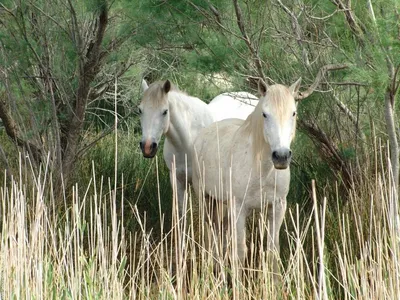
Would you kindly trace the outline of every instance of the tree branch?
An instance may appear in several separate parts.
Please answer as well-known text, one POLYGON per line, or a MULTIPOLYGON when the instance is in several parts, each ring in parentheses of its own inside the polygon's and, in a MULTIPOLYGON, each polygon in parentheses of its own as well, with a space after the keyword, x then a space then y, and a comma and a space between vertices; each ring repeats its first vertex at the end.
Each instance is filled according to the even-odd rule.
POLYGON ((73 28, 71 32, 71 38, 74 42, 75 41, 78 51, 80 54, 82 51, 82 40, 78 24, 76 12, 71 2, 71 0, 68 0, 70 11, 72 23, 73 28))
POLYGON ((297 96, 296 97, 297 100, 301 100, 306 98, 310 96, 315 90, 317 88, 321 81, 325 76, 326 72, 336 70, 344 69, 349 67, 349 65, 347 64, 329 64, 322 67, 317 74, 316 78, 314 82, 307 90, 303 92, 299 92, 297 96))
MULTIPOLYGON (((337 96, 333 94, 333 98, 335 101, 337 106, 347 117, 356 129, 357 127, 358 129, 358 119, 352 112, 337 96)), ((362 141, 365 141, 366 139, 365 134, 361 131, 358 132, 358 133, 362 141)))
POLYGON ((207 1, 207 2, 209 5, 211 11, 215 17, 217 21, 217 23, 222 24, 222 22, 220 14, 216 7, 212 5, 212 3, 208 0, 207 1))
POLYGON ((4 92, 3 92, 0 98, 0 118, 2 121, 5 128, 7 134, 18 146, 22 147, 31 152, 32 155, 36 162, 40 163, 41 159, 41 152, 39 148, 35 145, 28 141, 26 141, 19 136, 18 128, 16 122, 12 117, 6 104, 6 99, 5 101, 6 96, 4 92))
POLYGON ((248 36, 245 27, 242 15, 242 12, 239 5, 237 0, 233 0, 233 2, 237 19, 237 23, 242 35, 242 38, 245 42, 251 53, 258 72, 259 77, 260 77, 264 80, 265 80, 265 76, 263 70, 261 60, 256 49, 255 49, 248 36))
POLYGON ((316 146, 322 157, 323 157, 327 160, 334 170, 340 171, 338 172, 334 172, 336 176, 336 174, 343 174, 343 182, 348 189, 352 186, 352 178, 350 169, 348 164, 343 158, 340 153, 339 149, 329 136, 317 125, 315 123, 299 119, 298 123, 301 129, 305 130, 309 136, 313 137, 312 141, 315 143, 316 140, 320 143, 316 146))
POLYGON ((83 126, 91 87, 90 85, 98 73, 101 66, 101 46, 108 22, 108 9, 106 1, 103 2, 100 8, 100 13, 98 17, 94 34, 94 40, 90 42, 85 55, 83 51, 80 51, 79 72, 79 81, 75 101, 75 106, 70 116, 70 120, 62 124, 62 129, 65 133, 65 137, 63 137, 63 142, 62 149, 64 149, 63 158, 63 163, 64 181, 67 185, 77 157, 80 135, 83 126))
POLYGON ((291 17, 292 21, 292 28, 296 38, 296 40, 299 46, 302 51, 302 54, 303 60, 307 68, 310 67, 310 63, 307 49, 304 47, 303 42, 303 36, 301 28, 297 18, 293 12, 280 1, 282 0, 277 0, 278 3, 283 10, 291 17))
POLYGON ((364 87, 368 85, 366 83, 356 82, 349 81, 345 81, 343 82, 329 82, 329 85, 346 86, 362 86, 364 87))
POLYGON ((92 65, 96 63, 100 53, 99 49, 103 40, 105 32, 108 22, 108 11, 106 3, 102 4, 101 11, 98 20, 98 24, 95 39, 89 44, 88 49, 86 56, 88 60, 87 65, 88 68, 92 67, 92 65))
POLYGON ((356 18, 351 8, 351 4, 350 0, 347 1, 347 6, 340 0, 331 0, 331 2, 337 6, 340 10, 344 12, 346 20, 353 34, 358 38, 360 43, 363 44, 363 37, 362 37, 366 32, 366 30, 363 24, 359 24, 356 20, 356 18))
POLYGON ((75 115, 79 122, 83 122, 90 85, 97 73, 99 68, 100 48, 104 35, 108 21, 108 13, 107 6, 103 5, 101 12, 98 18, 98 26, 95 39, 89 46, 88 52, 86 54, 87 61, 81 67, 80 73, 80 77, 76 102, 75 115))
MULTIPOLYGON (((397 77, 399 73, 400 69, 400 63, 396 68, 394 72, 394 75, 392 81, 392 88, 393 96, 395 96, 398 90, 400 84, 400 80, 398 81, 397 82, 397 77)), ((393 108, 394 107, 394 103, 392 103, 393 108)))

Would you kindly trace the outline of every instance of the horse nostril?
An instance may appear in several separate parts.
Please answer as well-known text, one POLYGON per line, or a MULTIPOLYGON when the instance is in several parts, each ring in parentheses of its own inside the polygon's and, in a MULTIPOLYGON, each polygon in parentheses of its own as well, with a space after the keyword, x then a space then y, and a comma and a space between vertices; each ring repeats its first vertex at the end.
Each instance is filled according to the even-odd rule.
POLYGON ((153 148, 151 149, 156 149, 157 147, 157 143, 153 142, 151 146, 153 148))
POLYGON ((272 156, 273 159, 278 160, 279 158, 277 152, 278 151, 273 151, 272 156))
POLYGON ((291 158, 292 152, 291 150, 286 150, 282 151, 278 150, 272 152, 272 159, 276 161, 290 160, 289 159, 291 158))

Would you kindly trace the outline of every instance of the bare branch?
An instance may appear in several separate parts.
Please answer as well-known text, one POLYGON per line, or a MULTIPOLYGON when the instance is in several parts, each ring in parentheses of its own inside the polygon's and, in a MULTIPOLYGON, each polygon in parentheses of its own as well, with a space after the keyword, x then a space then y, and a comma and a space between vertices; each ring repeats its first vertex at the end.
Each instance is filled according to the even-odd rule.
MULTIPOLYGON (((398 195, 399 175, 399 145, 396 133, 394 102, 394 95, 391 89, 391 84, 388 84, 387 90, 385 94, 385 117, 390 148, 390 165, 393 176, 394 186, 395 190, 395 194, 398 195)), ((394 197, 394 203, 397 207, 397 197, 394 197)))
POLYGON ((315 123, 299 119, 298 123, 301 129, 305 130, 310 137, 314 137, 312 139, 313 142, 317 141, 320 143, 316 147, 322 156, 327 160, 334 170, 340 171, 334 173, 343 175, 343 181, 346 187, 349 188, 352 186, 352 178, 350 169, 348 164, 341 155, 338 147, 332 139, 315 123))
MULTIPOLYGON (((397 64, 396 70, 395 68, 394 75, 392 81, 392 90, 393 96, 395 96, 398 90, 400 84, 400 80, 398 81, 397 82, 397 77, 399 73, 400 69, 400 63, 398 66, 397 64)), ((394 102, 393 105, 394 107, 394 102)))
POLYGON ((55 97, 53 89, 53 85, 51 80, 48 80, 48 84, 50 92, 51 97, 52 115, 53 130, 56 138, 55 141, 55 145, 56 157, 55 155, 57 167, 60 171, 62 174, 62 151, 61 147, 60 130, 59 122, 57 116, 57 110, 55 97))
POLYGON ((71 38, 75 41, 78 51, 81 52, 82 50, 82 40, 78 24, 76 12, 71 1, 72 0, 68 0, 68 2, 72 19, 72 24, 73 28, 71 32, 71 38))
MULTIPOLYGON (((338 108, 343 112, 356 128, 358 128, 358 119, 352 112, 339 98, 339 97, 334 94, 332 95, 335 101, 338 108)), ((365 141, 366 139, 365 134, 361 131, 358 132, 358 133, 362 141, 365 141)))
POLYGON ((11 9, 7 8, 3 3, 0 3, 0 5, 4 11, 5 11, 10 14, 10 15, 15 16, 11 9))
POLYGON ((350 82, 344 81, 346 82, 329 82, 329 85, 346 86, 367 86, 367 84, 358 82, 354 82, 348 81, 350 82))
POLYGON ((110 79, 102 81, 91 89, 89 95, 88 94, 88 99, 92 100, 96 100, 107 92, 109 88, 111 83, 115 80, 115 76, 117 78, 121 77, 124 73, 126 73, 133 64, 133 62, 129 62, 119 68, 114 75, 114 77, 110 79))
POLYGON ((108 13, 106 5, 102 10, 99 16, 98 26, 95 39, 90 45, 87 54, 86 53, 87 61, 81 67, 80 73, 80 77, 75 110, 75 115, 78 121, 79 122, 83 122, 88 95, 90 87, 90 82, 92 82, 97 73, 99 66, 100 51, 100 47, 102 42, 108 21, 108 13))
POLYGON ((207 0, 208 3, 211 11, 216 18, 217 22, 220 24, 222 24, 222 22, 219 11, 213 6, 209 0, 207 0))
POLYGON ((330 64, 322 67, 317 74, 316 78, 314 82, 307 90, 303 92, 299 92, 296 98, 297 100, 301 100, 306 98, 310 96, 315 90, 319 85, 321 81, 325 76, 326 72, 336 70, 344 69, 349 67, 349 65, 347 64, 330 64))
MULTIPOLYGON (((137 31, 136 29, 135 29, 130 32, 118 38, 113 39, 108 45, 105 50, 101 51, 98 59, 101 60, 106 57, 109 53, 117 48, 119 48, 130 36, 135 35, 136 35, 137 31)), ((188 50, 194 50, 192 49, 194 48, 190 49, 188 50)), ((184 47, 183 45, 182 48, 184 47)))
POLYGON ((14 120, 9 113, 9 110, 6 104, 6 95, 2 94, 0 101, 0 117, 2 121, 6 131, 7 135, 14 141, 18 140, 18 132, 17 125, 14 120))
POLYGON ((31 152, 36 162, 41 162, 41 152, 39 148, 30 142, 25 140, 21 138, 19 134, 17 125, 15 121, 12 117, 6 104, 6 96, 4 92, 0 97, 0 118, 5 128, 7 134, 18 146, 22 147, 31 152))
POLYGON ((107 4, 103 4, 104 7, 102 8, 98 19, 98 23, 97 30, 95 38, 93 42, 89 44, 88 49, 88 51, 86 55, 89 60, 88 65, 89 66, 94 63, 97 59, 100 53, 99 49, 103 40, 105 32, 108 22, 108 11, 106 5, 107 4))
POLYGON ((304 62, 307 68, 311 66, 310 65, 307 49, 304 47, 303 42, 303 36, 301 28, 297 18, 293 12, 280 1, 282 0, 277 0, 278 3, 283 10, 291 17, 292 21, 292 28, 296 38, 296 40, 299 46, 302 51, 303 62, 304 62))
POLYGON ((254 47, 249 38, 246 31, 242 15, 242 12, 237 0, 233 0, 233 2, 237 19, 237 23, 240 30, 242 34, 242 38, 245 42, 251 53, 258 72, 259 77, 260 77, 265 80, 265 77, 262 66, 261 60, 257 51, 254 47))
POLYGON ((306 9, 305 12, 305 14, 311 19, 317 20, 321 20, 324 21, 330 18, 337 13, 341 11, 342 10, 337 9, 332 13, 323 17, 319 17, 313 16, 307 13, 306 9))
POLYGON ((32 3, 32 6, 37 10, 43 15, 47 17, 49 19, 55 24, 65 33, 68 35, 70 34, 56 19, 49 14, 44 11, 38 6, 32 3))
POLYGON ((77 155, 78 157, 82 155, 88 150, 92 147, 97 144, 98 140, 99 141, 111 133, 116 129, 116 126, 114 125, 105 130, 95 138, 91 141, 85 145, 84 145, 77 151, 77 155))
POLYGON ((345 15, 346 20, 353 34, 358 38, 360 43, 363 43, 363 39, 362 37, 364 33, 365 35, 366 30, 363 24, 357 22, 354 14, 351 8, 351 4, 349 0, 345 5, 341 0, 331 0, 331 2, 337 6, 339 10, 343 11, 345 15))

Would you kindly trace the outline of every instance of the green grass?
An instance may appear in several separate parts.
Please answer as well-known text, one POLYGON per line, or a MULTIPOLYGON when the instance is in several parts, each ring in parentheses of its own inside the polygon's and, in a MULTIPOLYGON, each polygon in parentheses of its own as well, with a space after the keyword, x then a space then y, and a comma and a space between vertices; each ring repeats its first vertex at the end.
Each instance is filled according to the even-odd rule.
MULTIPOLYGON (((146 214, 146 220, 159 234, 161 226, 160 219, 160 214, 170 212, 172 208, 172 192, 169 177, 169 172, 164 162, 162 154, 162 146, 159 150, 156 159, 148 159, 144 158, 139 148, 140 137, 134 134, 125 133, 118 133, 118 152, 115 152, 114 136, 107 136, 92 148, 81 163, 77 178, 81 178, 80 183, 84 185, 79 189, 83 192, 88 184, 94 177, 103 179, 107 185, 107 188, 114 187, 117 183, 117 198, 121 199, 122 195, 126 199, 125 204, 126 211, 130 211, 132 206, 136 205, 142 217, 146 214), (159 196, 162 200, 159 204, 159 196), (115 164, 117 154, 117 164, 115 164), (117 172, 114 171, 117 166, 117 172)), ((130 213, 127 213, 125 217, 125 226, 134 232, 137 228, 137 223, 130 213)), ((166 214, 168 217, 163 221, 170 225, 170 214, 166 214)), ((121 205, 120 201, 117 201, 117 206, 121 205)))

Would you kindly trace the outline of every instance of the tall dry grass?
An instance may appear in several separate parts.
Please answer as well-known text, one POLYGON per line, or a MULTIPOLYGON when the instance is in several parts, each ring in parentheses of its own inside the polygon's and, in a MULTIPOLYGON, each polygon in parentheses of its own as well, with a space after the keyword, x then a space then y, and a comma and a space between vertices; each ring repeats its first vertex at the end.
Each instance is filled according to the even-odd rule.
MULTIPOLYGON (((208 239, 215 238, 212 231, 206 230, 209 221, 203 211, 202 201, 197 201, 189 194, 187 216, 178 221, 176 205, 174 205, 172 227, 162 228, 160 236, 155 236, 146 220, 146 215, 135 206, 126 205, 123 195, 117 198, 115 190, 121 188, 96 177, 94 171, 90 182, 82 194, 78 184, 72 188, 70 205, 65 203, 61 213, 53 209, 55 205, 49 185, 51 181, 45 169, 37 175, 32 174, 28 181, 22 167, 18 178, 3 183, 0 198, 1 233, 0 252, 0 294, 2 299, 144 299, 150 298, 173 299, 396 299, 400 296, 399 230, 390 207, 394 194, 382 161, 369 180, 352 193, 349 202, 343 207, 332 209, 335 195, 318 198, 314 185, 312 198, 313 204, 312 211, 305 215, 298 206, 291 206, 287 212, 285 222, 281 229, 281 238, 285 240, 284 259, 280 261, 279 279, 275 281, 264 246, 265 228, 262 217, 253 221, 254 227, 248 241, 250 263, 244 269, 236 263, 228 263, 232 250, 225 253, 209 251, 204 245, 208 239), (136 232, 128 232, 123 224, 126 214, 134 215, 140 229, 136 232)), ((162 225, 164 216, 160 214, 162 225)))

